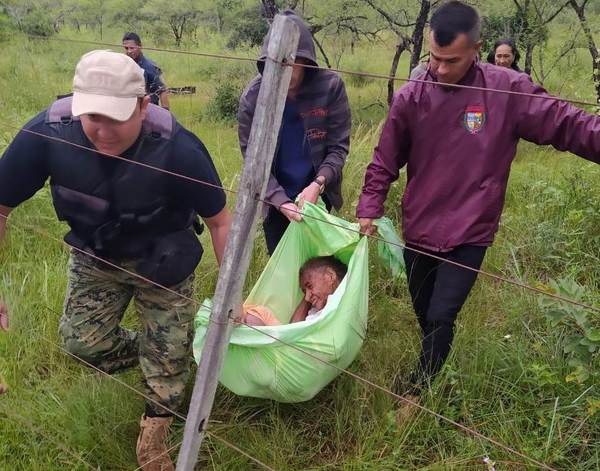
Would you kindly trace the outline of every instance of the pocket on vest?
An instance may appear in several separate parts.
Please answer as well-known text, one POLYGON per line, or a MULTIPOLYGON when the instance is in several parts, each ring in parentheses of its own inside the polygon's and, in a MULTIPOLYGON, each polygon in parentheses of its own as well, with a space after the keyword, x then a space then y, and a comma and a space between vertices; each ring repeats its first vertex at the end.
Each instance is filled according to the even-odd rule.
POLYGON ((97 226, 106 222, 109 212, 109 202, 101 198, 90 195, 58 185, 51 185, 51 190, 54 204, 58 219, 62 221, 76 221, 91 226, 97 226))
POLYGON ((203 255, 203 248, 195 234, 191 229, 187 229, 157 237, 154 241, 145 257, 136 265, 136 271, 141 275, 150 280, 163 286, 170 287, 181 282, 194 272, 203 255))

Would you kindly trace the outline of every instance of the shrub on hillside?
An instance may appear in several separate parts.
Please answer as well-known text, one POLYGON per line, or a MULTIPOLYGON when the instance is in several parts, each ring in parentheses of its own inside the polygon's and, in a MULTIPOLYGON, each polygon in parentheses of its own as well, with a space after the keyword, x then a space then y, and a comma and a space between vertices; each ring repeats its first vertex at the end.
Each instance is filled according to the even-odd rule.
POLYGON ((215 94, 209 103, 207 110, 207 118, 214 120, 221 120, 230 121, 236 119, 241 91, 240 87, 236 84, 231 82, 222 82, 217 85, 215 94))
POLYGON ((8 41, 11 37, 15 29, 12 23, 8 17, 4 14, 0 14, 0 42, 8 41))
POLYGON ((211 59, 201 62, 197 65, 194 65, 193 72, 196 76, 205 81, 216 83, 226 82, 247 83, 257 74, 257 68, 255 62, 225 61, 217 61, 211 59))
POLYGON ((48 37, 55 33, 52 20, 41 8, 36 8, 26 15, 20 23, 19 26, 22 31, 28 35, 48 37))

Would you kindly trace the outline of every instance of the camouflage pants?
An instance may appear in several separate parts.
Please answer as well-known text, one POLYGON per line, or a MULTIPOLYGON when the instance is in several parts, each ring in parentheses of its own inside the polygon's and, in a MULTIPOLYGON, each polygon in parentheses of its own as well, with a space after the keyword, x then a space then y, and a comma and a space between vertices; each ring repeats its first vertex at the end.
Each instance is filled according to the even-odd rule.
MULTIPOLYGON (((108 373, 113 373, 139 364, 144 376, 145 393, 149 398, 174 411, 181 405, 188 376, 193 332, 194 304, 190 301, 78 252, 72 251, 68 271, 68 284, 63 313, 60 322, 59 331, 64 340, 66 349, 78 357, 108 373), (120 324, 131 298, 134 298, 141 325, 141 333, 122 328, 120 324)), ((192 298, 194 274, 170 289, 188 298, 192 298)), ((169 412, 147 399, 146 408, 158 415, 169 412)), ((130 271, 134 271, 134 262, 124 262, 119 265, 130 271)))

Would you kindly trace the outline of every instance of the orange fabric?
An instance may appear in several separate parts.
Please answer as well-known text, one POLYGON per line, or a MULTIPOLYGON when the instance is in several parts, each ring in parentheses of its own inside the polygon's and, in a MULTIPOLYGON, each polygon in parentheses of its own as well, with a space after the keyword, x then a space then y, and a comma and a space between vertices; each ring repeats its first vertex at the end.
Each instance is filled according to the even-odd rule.
POLYGON ((259 305, 248 304, 243 306, 244 315, 243 316, 243 322, 246 323, 247 316, 251 315, 257 318, 262 321, 264 325, 269 326, 276 326, 282 324, 268 307, 259 305))

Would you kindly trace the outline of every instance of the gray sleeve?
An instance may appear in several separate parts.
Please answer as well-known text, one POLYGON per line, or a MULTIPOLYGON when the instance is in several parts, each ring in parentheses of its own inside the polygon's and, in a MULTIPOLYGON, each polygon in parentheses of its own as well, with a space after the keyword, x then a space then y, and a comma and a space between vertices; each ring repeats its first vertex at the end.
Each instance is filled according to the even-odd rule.
POLYGON ((342 80, 338 77, 330 98, 329 105, 330 112, 327 121, 328 132, 326 154, 325 158, 318 169, 318 173, 326 177, 328 184, 340 181, 345 163, 349 152, 351 128, 351 112, 344 84, 342 80))

